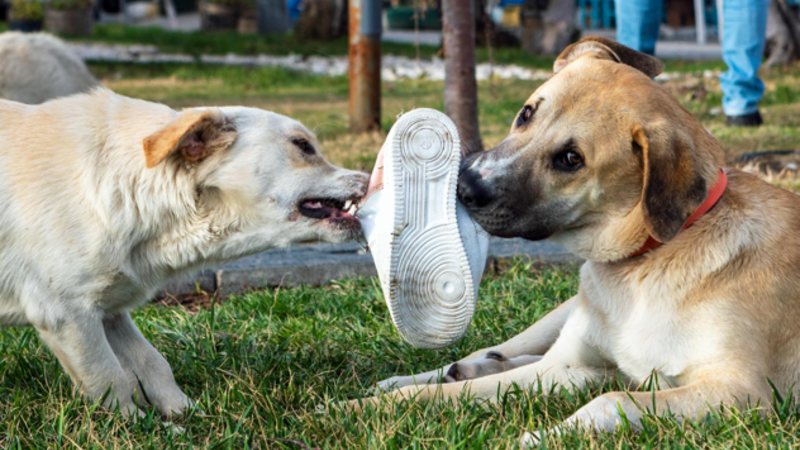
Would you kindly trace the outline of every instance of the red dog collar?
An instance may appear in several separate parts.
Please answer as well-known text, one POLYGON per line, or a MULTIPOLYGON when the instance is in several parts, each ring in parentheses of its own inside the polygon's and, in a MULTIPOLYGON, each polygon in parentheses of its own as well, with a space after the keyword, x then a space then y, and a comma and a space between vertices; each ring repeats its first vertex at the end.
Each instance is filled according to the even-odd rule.
MULTIPOLYGON (((713 186, 709 191, 707 197, 688 219, 681 229, 684 230, 688 228, 702 216, 715 206, 725 192, 727 185, 727 175, 724 169, 720 169, 719 175, 713 186)), ((649 236, 643 246, 637 251, 633 253, 630 257, 639 256, 663 244, 651 236, 649 236)))

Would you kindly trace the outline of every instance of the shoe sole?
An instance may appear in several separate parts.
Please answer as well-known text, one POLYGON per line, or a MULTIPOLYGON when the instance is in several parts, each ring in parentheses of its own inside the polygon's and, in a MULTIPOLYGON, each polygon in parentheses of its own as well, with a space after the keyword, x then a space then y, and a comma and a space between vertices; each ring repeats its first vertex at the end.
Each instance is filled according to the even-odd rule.
POLYGON ((475 302, 472 275, 458 226, 456 212, 456 190, 461 158, 460 142, 455 124, 446 116, 435 110, 417 109, 403 115, 396 124, 387 173, 394 184, 394 231, 391 238, 390 289, 387 301, 394 324, 403 338, 420 348, 441 348, 453 344, 465 334, 472 318, 475 302))

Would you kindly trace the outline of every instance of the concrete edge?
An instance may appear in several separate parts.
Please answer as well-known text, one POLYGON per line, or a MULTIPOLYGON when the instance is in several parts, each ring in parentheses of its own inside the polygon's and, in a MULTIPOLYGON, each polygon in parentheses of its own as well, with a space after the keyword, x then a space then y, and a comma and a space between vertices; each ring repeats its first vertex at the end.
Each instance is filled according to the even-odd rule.
MULTIPOLYGON (((157 295, 161 297, 169 295, 191 294, 200 291, 215 292, 222 296, 258 289, 281 286, 293 287, 301 285, 320 286, 348 277, 364 276, 369 277, 378 276, 374 264, 370 261, 334 262, 288 265, 276 267, 260 267, 240 269, 226 268, 215 270, 207 270, 184 280, 175 280, 167 282, 157 295)), ((538 269, 548 266, 580 265, 584 260, 567 252, 554 252, 539 254, 494 254, 487 257, 487 271, 503 270, 512 259, 520 258, 526 262, 532 262, 534 267, 538 269)))

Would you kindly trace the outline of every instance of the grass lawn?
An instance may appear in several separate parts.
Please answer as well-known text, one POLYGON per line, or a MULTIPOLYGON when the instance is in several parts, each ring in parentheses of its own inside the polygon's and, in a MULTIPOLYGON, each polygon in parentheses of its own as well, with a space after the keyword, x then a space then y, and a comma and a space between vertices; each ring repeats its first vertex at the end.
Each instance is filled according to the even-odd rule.
MULTIPOLYGON (((134 319, 146 335, 172 364, 178 383, 203 407, 178 422, 187 432, 177 435, 151 418, 128 425, 119 416, 81 400, 51 353, 43 348, 32 329, 0 329, 0 448, 226 448, 300 448, 267 440, 275 438, 294 439, 324 449, 389 449, 430 448, 453 449, 514 448, 522 430, 553 426, 609 386, 601 386, 573 395, 543 397, 536 389, 508 394, 496 405, 482 407, 462 401, 457 407, 400 402, 383 411, 316 413, 315 405, 362 396, 370 385, 386 377, 429 369, 514 335, 576 292, 577 276, 575 269, 534 271, 520 263, 501 274, 485 278, 474 322, 466 338, 453 348, 439 351, 415 350, 396 335, 375 279, 350 279, 325 288, 276 289, 235 296, 211 308, 192 313, 181 307, 149 306, 135 312, 134 319)), ((751 411, 693 422, 648 418, 641 434, 626 430, 612 435, 590 436, 577 434, 548 442, 548 448, 600 447, 605 448, 791 448, 800 446, 797 411, 781 404, 779 414, 764 420, 751 411)))

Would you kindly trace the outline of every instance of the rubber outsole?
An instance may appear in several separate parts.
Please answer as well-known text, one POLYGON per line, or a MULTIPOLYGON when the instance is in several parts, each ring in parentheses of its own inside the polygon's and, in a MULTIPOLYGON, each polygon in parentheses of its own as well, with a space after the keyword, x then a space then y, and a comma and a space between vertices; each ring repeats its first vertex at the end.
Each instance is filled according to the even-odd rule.
POLYGON ((471 271, 458 226, 456 212, 456 190, 461 158, 460 142, 456 127, 448 117, 436 110, 418 109, 404 115, 398 120, 391 145, 391 154, 388 163, 393 165, 386 173, 391 174, 394 185, 394 231, 391 238, 390 289, 387 301, 394 324, 404 339, 420 348, 442 348, 453 344, 465 334, 471 321, 475 306, 475 296, 471 271))

